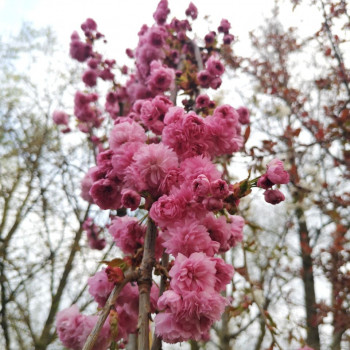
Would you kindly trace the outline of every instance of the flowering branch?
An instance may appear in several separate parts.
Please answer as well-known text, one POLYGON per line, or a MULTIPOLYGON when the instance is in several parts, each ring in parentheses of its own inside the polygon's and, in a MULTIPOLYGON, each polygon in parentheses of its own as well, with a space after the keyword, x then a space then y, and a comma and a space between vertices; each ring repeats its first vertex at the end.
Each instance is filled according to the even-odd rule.
POLYGON ((138 340, 139 350, 149 350, 149 328, 150 306, 150 290, 152 283, 152 271, 155 264, 155 246, 157 233, 157 229, 155 224, 151 218, 148 218, 147 230, 146 233, 143 257, 139 271, 138 285, 139 287, 139 308, 138 331, 138 340))
POLYGON ((135 281, 137 277, 137 272, 133 271, 124 275, 126 276, 121 283, 117 285, 115 285, 103 309, 101 314, 92 331, 86 341, 84 346, 82 350, 91 350, 93 347, 104 324, 109 314, 111 309, 115 306, 116 301, 121 291, 127 283, 132 282, 130 281, 135 281))

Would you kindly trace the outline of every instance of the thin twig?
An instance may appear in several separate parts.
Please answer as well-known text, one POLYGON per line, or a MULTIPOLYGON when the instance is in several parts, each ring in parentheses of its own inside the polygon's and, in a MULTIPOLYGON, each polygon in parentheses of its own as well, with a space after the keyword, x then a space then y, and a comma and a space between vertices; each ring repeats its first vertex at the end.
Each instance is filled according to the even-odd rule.
POLYGON ((280 350, 282 350, 282 348, 278 342, 270 326, 269 325, 267 318, 265 314, 265 310, 262 307, 257 301, 255 295, 252 282, 249 275, 248 268, 246 252, 243 246, 244 264, 245 262, 246 274, 246 278, 252 289, 252 297, 259 310, 262 317, 266 326, 269 330, 274 343, 275 343, 280 350))

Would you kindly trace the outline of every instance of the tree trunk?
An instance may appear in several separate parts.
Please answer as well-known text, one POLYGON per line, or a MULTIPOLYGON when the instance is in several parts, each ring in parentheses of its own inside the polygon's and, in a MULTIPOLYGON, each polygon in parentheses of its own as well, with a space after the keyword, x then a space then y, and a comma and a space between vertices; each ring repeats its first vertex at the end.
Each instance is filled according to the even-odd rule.
POLYGON ((307 338, 307 344, 316 350, 320 350, 320 340, 317 322, 317 316, 316 304, 315 287, 313 269, 312 249, 310 246, 310 240, 308 228, 305 220, 303 208, 299 207, 295 211, 298 222, 301 253, 302 262, 303 268, 301 273, 304 286, 306 316, 307 338))
POLYGON ((157 229, 155 223, 148 217, 148 222, 145 240, 143 257, 140 269, 140 277, 138 278, 139 294, 139 308, 138 331, 138 350, 149 350, 150 345, 149 342, 149 330, 150 308, 150 291, 152 283, 152 273, 155 262, 155 245, 157 233, 157 229))

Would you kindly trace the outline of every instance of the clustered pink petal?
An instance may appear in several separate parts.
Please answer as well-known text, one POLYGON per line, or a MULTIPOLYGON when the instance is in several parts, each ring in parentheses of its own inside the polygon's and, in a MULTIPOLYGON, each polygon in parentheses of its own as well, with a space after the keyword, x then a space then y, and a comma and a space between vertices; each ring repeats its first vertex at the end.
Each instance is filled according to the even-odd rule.
POLYGON ((88 290, 90 294, 98 304, 98 306, 102 308, 105 304, 109 296, 113 289, 114 285, 114 283, 109 282, 107 276, 106 272, 105 274, 105 269, 102 269, 102 270, 98 272, 93 276, 88 279, 88 284, 89 288, 88 290))
POLYGON ((133 254, 136 250, 142 246, 144 239, 145 231, 145 227, 139 224, 137 218, 133 217, 126 216, 124 217, 116 217, 109 228, 109 232, 112 236, 118 247, 126 254, 133 254))
POLYGON ((289 181, 289 176, 288 172, 284 170, 283 162, 278 159, 272 159, 267 166, 267 173, 266 173, 269 180, 275 184, 287 184, 289 181))
POLYGON ((217 293, 218 290, 222 290, 224 283, 232 278, 233 271, 219 258, 211 258, 202 253, 194 253, 187 258, 181 254, 176 257, 174 265, 170 271, 171 280, 170 289, 161 296, 158 301, 158 307, 165 312, 158 314, 155 319, 156 333, 164 340, 171 343, 191 339, 199 340, 208 338, 208 332, 213 322, 219 319, 227 303, 226 299, 217 293))
POLYGON ((79 61, 79 62, 83 62, 85 61, 91 56, 92 52, 92 47, 90 44, 82 42, 77 32, 73 32, 72 36, 71 34, 70 53, 71 57, 79 61))
MULTIPOLYGON (((69 308, 58 312, 56 318, 56 326, 58 335, 61 341, 64 346, 74 350, 78 350, 82 349, 87 338, 96 324, 98 317, 96 316, 87 316, 80 314, 77 306, 74 305, 69 308)), ((110 344, 110 327, 107 320, 99 333, 99 334, 96 342, 92 350, 106 350, 110 344)))
POLYGON ((85 232, 87 233, 88 243, 90 248, 92 249, 103 250, 106 245, 106 240, 103 238, 99 238, 100 232, 101 231, 99 227, 93 223, 93 219, 91 218, 87 218, 84 222, 82 227, 85 232))
POLYGON ((180 253, 188 256, 196 252, 203 252, 210 256, 212 256, 219 251, 219 243, 212 240, 211 239, 205 226, 201 225, 198 221, 187 217, 184 221, 179 221, 169 227, 163 232, 162 237, 164 241, 163 245, 166 249, 166 252, 175 256, 176 256, 180 253))
POLYGON ((126 182, 129 187, 137 190, 138 191, 148 191, 154 194, 159 194, 159 187, 169 170, 177 167, 178 163, 178 159, 174 151, 162 144, 151 144, 142 146, 134 156, 131 165, 126 170, 126 182))
POLYGON ((116 183, 108 179, 100 179, 93 184, 89 192, 95 204, 96 204, 102 209, 117 209, 121 207, 121 198, 120 189, 116 183))
POLYGON ((153 61, 150 66, 150 74, 147 80, 149 86, 151 91, 155 94, 163 92, 169 89, 173 84, 175 76, 174 70, 163 65, 157 61, 153 61))
POLYGON ((266 190, 264 193, 264 197, 266 202, 274 205, 279 203, 285 200, 285 197, 282 192, 277 189, 272 190, 271 188, 276 184, 287 184, 290 180, 288 172, 284 170, 284 166, 282 161, 278 159, 273 159, 268 163, 267 168, 267 172, 260 177, 257 182, 257 186, 266 190))
POLYGON ((250 113, 247 107, 241 107, 237 109, 237 111, 239 115, 239 121, 242 125, 249 124, 250 122, 250 113))
POLYGON ((126 189, 122 191, 122 197, 121 201, 123 206, 126 208, 130 208, 131 210, 135 210, 139 207, 141 199, 141 197, 138 193, 134 191, 129 189, 126 189))
POLYGON ((194 21, 196 19, 198 15, 198 11, 196 6, 191 2, 190 3, 186 11, 185 12, 186 15, 191 17, 194 21))
POLYGON ((52 118, 55 124, 60 125, 65 125, 67 126, 69 122, 69 118, 68 114, 62 111, 57 111, 57 110, 53 112, 52 118))
POLYGON ((161 0, 158 5, 156 11, 153 15, 154 19, 155 19, 157 24, 160 25, 164 24, 166 21, 167 17, 170 12, 169 8, 168 7, 168 1, 166 0, 161 0))
POLYGON ((146 141, 147 137, 144 130, 138 123, 134 122, 128 123, 130 122, 126 122, 115 125, 110 134, 109 139, 110 148, 117 151, 120 146, 128 142, 142 142, 142 143, 146 141))

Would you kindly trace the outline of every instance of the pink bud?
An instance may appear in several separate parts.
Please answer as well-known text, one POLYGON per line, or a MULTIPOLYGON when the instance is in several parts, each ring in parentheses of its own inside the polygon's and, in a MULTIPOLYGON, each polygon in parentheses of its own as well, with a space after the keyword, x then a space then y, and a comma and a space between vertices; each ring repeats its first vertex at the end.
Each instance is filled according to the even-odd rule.
POLYGON ((264 193, 265 200, 266 202, 274 205, 279 203, 285 200, 285 197, 282 192, 276 189, 277 190, 266 190, 264 193))
POLYGON ((196 196, 203 197, 207 196, 210 192, 210 183, 208 179, 205 175, 201 174, 192 182, 192 187, 193 191, 196 196))
POLYGON ((207 210, 212 211, 217 211, 222 209, 223 208, 223 204, 222 200, 213 197, 209 197, 204 199, 203 203, 205 206, 207 210))
POLYGON ((121 199, 123 207, 129 208, 132 210, 136 210, 139 206, 140 205, 141 197, 136 191, 128 189, 122 191, 122 199, 121 199))

